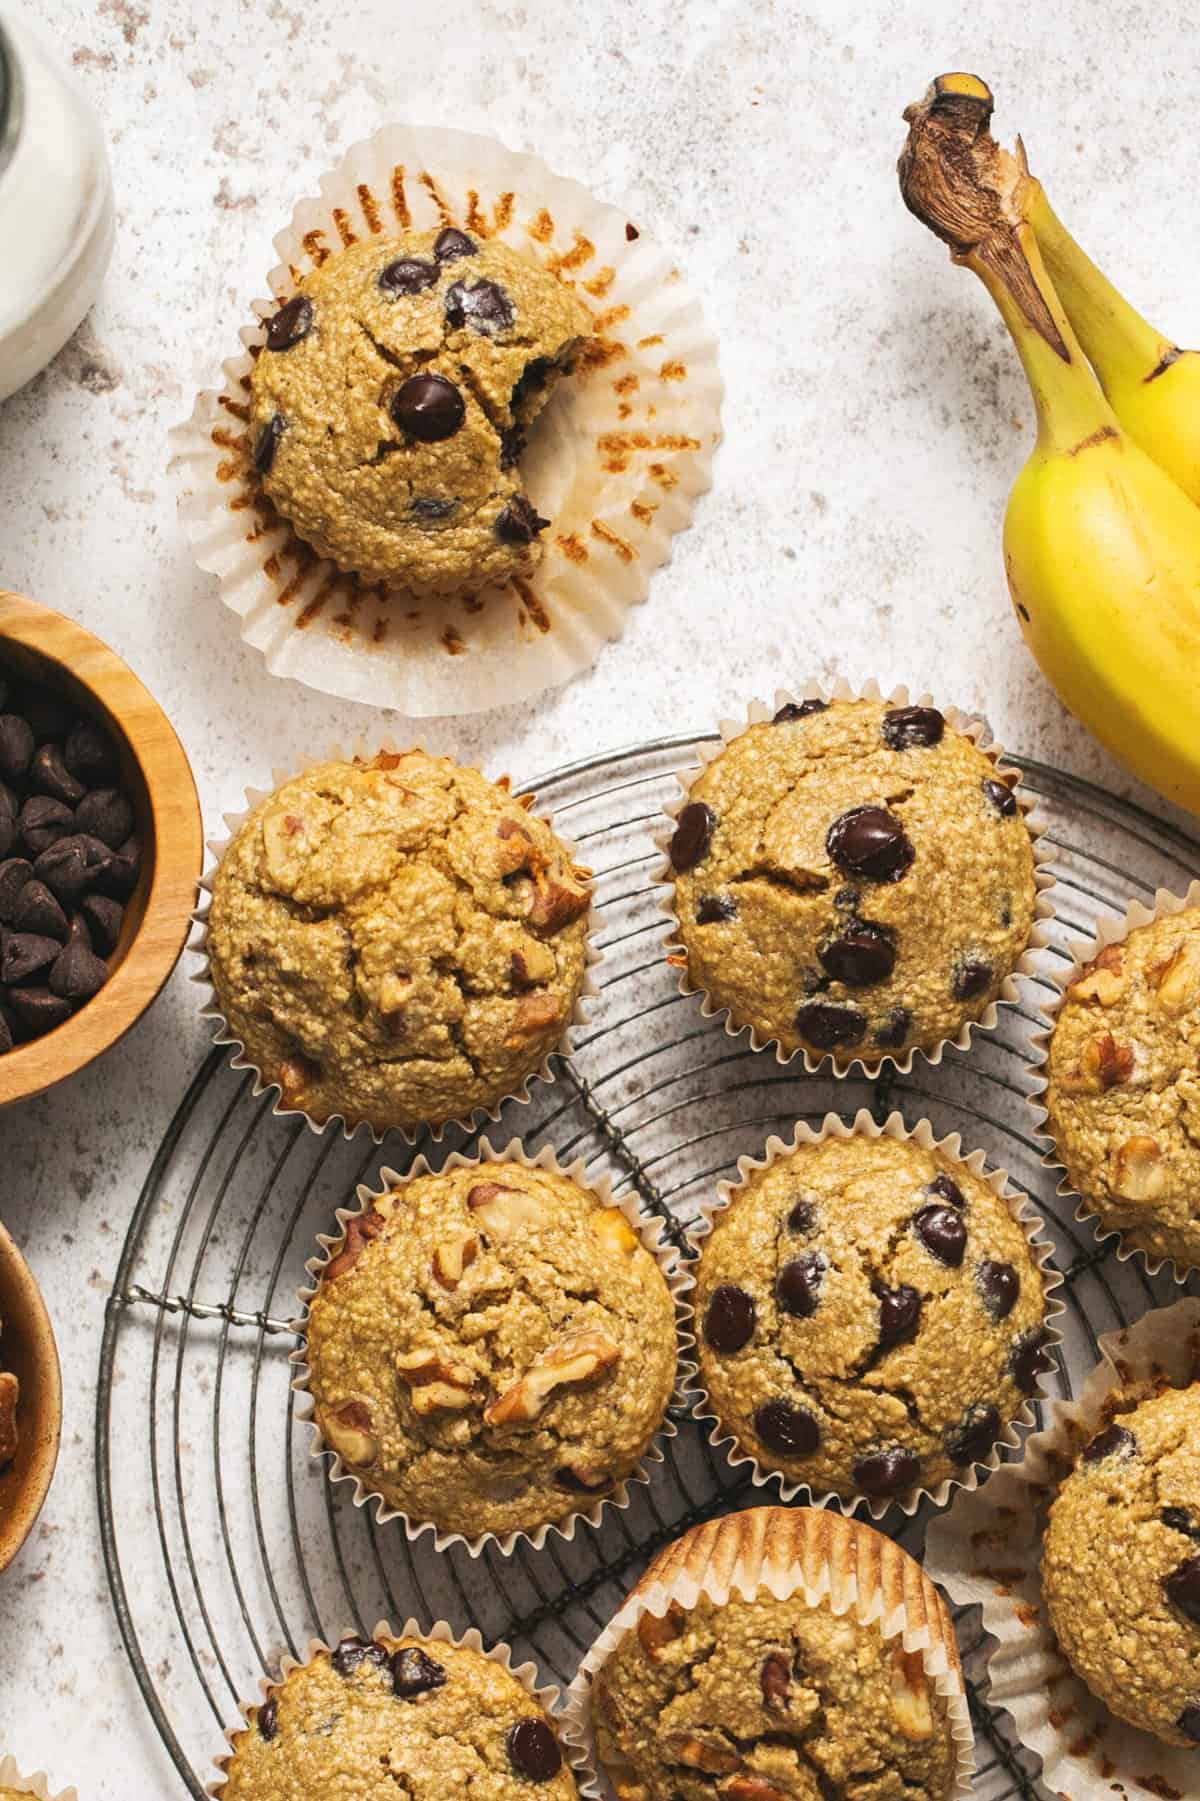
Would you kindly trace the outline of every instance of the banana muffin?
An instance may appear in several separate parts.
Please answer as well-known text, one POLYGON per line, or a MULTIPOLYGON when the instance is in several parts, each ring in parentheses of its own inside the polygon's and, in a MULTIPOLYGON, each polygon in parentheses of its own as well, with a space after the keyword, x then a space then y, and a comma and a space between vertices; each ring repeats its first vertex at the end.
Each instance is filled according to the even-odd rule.
POLYGON ((1119 1415, 1087 1444, 1051 1504, 1042 1555, 1042 1582, 1050 1620, 1066 1658, 1087 1686, 1116 1716, 1177 1746, 1200 1745, 1200 1384, 1169 1390, 1119 1415))
POLYGON ((1034 917, 1036 890, 1032 842, 1009 776, 931 706, 892 707, 872 700, 808 700, 783 706, 770 722, 751 726, 728 744, 694 781, 668 847, 675 911, 691 984, 785 1053, 831 1054, 838 1065, 935 1048, 989 1008, 1027 946, 1034 917))
POLYGON ((1173 1259, 1181 1271, 1200 1264, 1200 909, 1193 907, 1132 930, 1123 942, 1110 944, 1071 981, 1056 1019, 1048 1051, 1047 1127, 1071 1184, 1096 1212, 1104 1229, 1118 1231, 1152 1259, 1173 1259))
POLYGON ((622 1211, 560 1172, 499 1160, 416 1177, 374 1200, 370 1211, 349 1221, 344 1245, 325 1268, 309 1312, 307 1362, 317 1424, 326 1442, 363 1483, 410 1519, 473 1540, 485 1533, 530 1532, 592 1506, 632 1474, 662 1422, 675 1380, 675 1307, 663 1273, 622 1211))
POLYGON ((446 1801, 449 1796, 471 1796, 473 1801, 519 1801, 535 1790, 554 1801, 572 1801, 578 1791, 547 1713, 513 1673, 478 1650, 412 1636, 365 1641, 352 1636, 290 1672, 252 1712, 251 1723, 234 1734, 220 1795, 223 1801, 295 1801, 296 1796, 352 1795, 356 1801, 446 1801))
POLYGON ((336 252, 302 280, 298 292, 271 319, 251 376, 250 446, 263 486, 279 511, 317 552, 370 583, 394 584, 420 594, 461 595, 533 570, 541 555, 539 535, 547 525, 523 490, 518 464, 526 433, 562 375, 571 369, 592 327, 587 307, 557 276, 502 243, 446 228, 366 241, 336 252))
POLYGON ((527 810, 527 800, 446 758, 410 751, 361 761, 324 763, 287 782, 253 809, 227 848, 214 880, 208 931, 209 966, 220 1010, 251 1063, 281 1089, 284 1102, 322 1123, 331 1118, 404 1129, 470 1116, 512 1094, 554 1049, 569 1024, 585 975, 590 883, 549 826, 527 810))
POLYGON ((882 1499, 934 1487, 984 1459, 1046 1370, 1045 1295, 1041 1273, 1025 1233, 991 1186, 961 1163, 909 1140, 857 1136, 801 1145, 748 1177, 701 1244, 695 1294, 700 1382, 721 1428, 764 1468, 821 1494, 882 1499))

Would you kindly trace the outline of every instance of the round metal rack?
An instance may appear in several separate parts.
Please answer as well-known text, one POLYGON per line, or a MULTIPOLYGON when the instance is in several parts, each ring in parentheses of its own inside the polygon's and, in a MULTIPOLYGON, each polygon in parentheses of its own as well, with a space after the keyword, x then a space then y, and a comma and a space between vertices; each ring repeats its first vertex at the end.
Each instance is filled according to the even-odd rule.
MULTIPOLYGON (((349 1484, 330 1485, 295 1414, 288 1359, 303 1264, 338 1207, 386 1163, 403 1171, 414 1154, 396 1137, 382 1147, 280 1118, 215 1051, 197 1072, 160 1145, 135 1208, 107 1309, 99 1376, 95 1447, 101 1530, 113 1601, 137 1682, 170 1757, 193 1795, 202 1797, 226 1728, 284 1652, 303 1657, 309 1640, 410 1617, 469 1625, 535 1659, 544 1679, 565 1682, 652 1552, 695 1521, 762 1498, 684 1416, 650 1485, 634 1488, 631 1506, 537 1552, 441 1555, 351 1503, 349 1484)), ((834 1081, 756 1054, 678 993, 652 883, 652 831, 700 741, 681 736, 575 763, 533 785, 596 874, 601 926, 600 996, 573 1056, 527 1106, 511 1105, 490 1138, 552 1144, 562 1160, 581 1157, 663 1216, 677 1239, 717 1180, 774 1132, 864 1105, 959 1132, 1035 1197, 1055 1239, 1068 1309, 1062 1358, 1048 1390, 1067 1396, 1094 1359, 1098 1335, 1179 1293, 1076 1222, 1041 1163, 1026 1102, 1028 1041, 1048 975, 1100 914, 1200 875, 1200 844, 1078 779, 1033 762, 1021 766, 1049 827, 1058 881, 1052 949, 999 1028, 933 1069, 919 1060, 910 1075, 834 1081)), ((1032 1760, 987 1703, 977 1612, 958 1619, 978 1743, 982 1801, 1039 1794, 1032 1760)), ((927 1515, 891 1527, 919 1555, 927 1515)), ((417 1146, 435 1161, 473 1139, 417 1146)))

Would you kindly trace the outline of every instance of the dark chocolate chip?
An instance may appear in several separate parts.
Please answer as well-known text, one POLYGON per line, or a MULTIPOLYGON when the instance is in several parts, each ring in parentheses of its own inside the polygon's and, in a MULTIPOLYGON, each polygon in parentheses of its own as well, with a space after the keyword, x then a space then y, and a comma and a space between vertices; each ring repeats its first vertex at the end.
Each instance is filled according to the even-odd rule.
POLYGON ((944 717, 937 709, 919 706, 910 706, 891 710, 884 714, 881 726, 881 734, 884 741, 892 750, 901 751, 914 747, 929 747, 941 742, 945 727, 944 717))
POLYGON ((591 1495, 603 1493, 613 1487, 615 1479, 607 1474, 594 1479, 585 1476, 568 1466, 562 1466, 555 1471, 555 1479, 556 1485, 570 1492, 591 1495))
POLYGON ((90 998, 98 992, 108 980, 109 972, 106 964, 96 956, 82 935, 77 938, 72 930, 72 939, 65 948, 56 947, 58 954, 49 975, 49 986, 52 992, 70 1001, 82 1001, 90 998))
POLYGON ((776 1293, 779 1306, 784 1313, 799 1317, 811 1317, 817 1308, 823 1275, 827 1266, 825 1258, 819 1253, 811 1252, 789 1260, 780 1271, 776 1284, 776 1293))
POLYGON ((916 1235, 935 1259, 948 1267, 958 1267, 962 1264, 967 1241, 967 1228, 959 1212, 950 1206, 935 1204, 921 1209, 916 1215, 913 1222, 916 1235))
POLYGON ((266 348, 273 352, 284 352, 293 347, 309 335, 314 322, 314 309, 311 301, 305 295, 296 295, 279 309, 268 322, 266 332, 266 348))
POLYGON ((83 899, 80 909, 91 935, 94 946, 100 954, 108 956, 115 950, 120 938, 125 910, 117 900, 93 893, 83 899))
POLYGON ((19 831, 25 847, 32 857, 38 856, 53 843, 76 829, 74 809, 65 802, 44 793, 28 797, 21 810, 19 821, 19 831))
POLYGON ((1193 1623, 1200 1625, 1200 1556, 1193 1556, 1185 1561, 1163 1581, 1164 1590, 1169 1601, 1193 1623))
POLYGON ((714 812, 704 802, 690 802, 681 810, 669 847, 669 855, 672 866, 679 872, 685 872, 699 862, 707 853, 717 821, 714 812))
POLYGON ((901 1005, 889 1010, 877 1026, 874 1035, 876 1044, 887 1049, 895 1049, 903 1045, 911 1029, 913 1017, 911 1010, 901 1005))
POLYGON ((1039 1376, 1054 1368, 1053 1359, 1045 1348, 1047 1331, 1041 1326, 1028 1329, 1017 1337, 1010 1352, 1009 1367, 1019 1388, 1027 1395, 1033 1394, 1037 1388, 1039 1376))
POLYGON ((472 238, 462 231, 452 227, 445 227, 440 232, 433 245, 433 255, 440 264, 478 254, 478 246, 472 238))
POLYGON ((1118 1453, 1124 1456, 1132 1455, 1136 1449, 1136 1439, 1128 1429, 1114 1423, 1092 1438, 1081 1453, 1081 1461, 1088 1464, 1096 1463, 1118 1453))
POLYGON ((518 545, 528 544, 550 524, 549 520, 540 516, 526 495, 517 494, 511 497, 497 516, 493 528, 495 535, 503 542, 518 545))
POLYGON ((746 1291, 731 1283, 722 1283, 714 1290, 707 1307, 704 1324, 705 1341, 720 1353, 729 1354, 737 1352, 749 1342, 755 1329, 756 1311, 754 1299, 746 1291))
POLYGON ((33 1034, 41 1034, 52 1030, 70 1018, 73 1010, 71 1001, 52 993, 47 986, 39 986, 11 988, 6 997, 7 1003, 33 1034))
POLYGON ((773 716, 772 724, 792 723, 829 709, 828 703, 818 698, 809 698, 799 703, 791 702, 785 703, 773 716))
POLYGON ((816 1209, 812 1202, 805 1200, 799 1200, 791 1208, 787 1217, 787 1230, 794 1234, 807 1233, 814 1227, 816 1216, 816 1209))
POLYGON ((548 1781, 558 1774, 562 1762, 560 1748, 554 1733, 544 1721, 537 1719, 523 1719, 514 1724, 507 1735, 506 1746, 510 1762, 516 1774, 536 1784, 548 1781))
POLYGON ((1000 1433, 1002 1423, 998 1409, 992 1404, 975 1403, 966 1410, 960 1423, 946 1433, 945 1442, 948 1456, 955 1465, 963 1466, 986 1458, 1000 1433))
POLYGON ((873 806, 861 806, 850 809, 838 817, 829 828, 826 838, 826 849, 832 861, 846 873, 874 881, 893 883, 902 878, 914 860, 915 852, 900 820, 884 808, 873 806))
POLYGON ((418 496, 409 503, 409 512, 420 519, 437 520, 447 518, 457 510, 458 503, 457 499, 429 496, 418 496))
POLYGON ((877 1291, 880 1312, 879 1341, 881 1347, 887 1348, 906 1336, 915 1327, 921 1311, 922 1299, 918 1290, 911 1286, 902 1284, 893 1289, 882 1287, 877 1291))
POLYGON ((29 932, 12 932, 6 936, 0 963, 0 981, 9 986, 25 982, 54 963, 62 955, 63 945, 56 939, 29 932))
POLYGON ((801 1006, 796 1015, 797 1029, 812 1045, 822 1050, 858 1044, 866 1032, 867 1016, 857 1008, 812 1000, 801 1006))
POLYGON ((984 1259, 975 1266, 975 1280, 986 1310, 994 1320, 999 1321, 1007 1317, 1015 1306, 1020 1290, 1020 1278, 1014 1266, 1004 1261, 984 1259))
POLYGON ((987 990, 994 977, 993 967, 988 961, 976 958, 962 960, 955 968, 952 985, 954 997, 960 1000, 975 998, 987 990))
POLYGON ((389 262, 380 272, 377 282, 379 289, 390 298, 411 297, 429 289, 438 281, 440 274, 438 264, 411 257, 403 257, 389 262))
POLYGON ((9 783, 24 783, 35 749, 34 734, 26 719, 14 714, 0 715, 0 777, 9 783))
POLYGON ((866 987, 885 980, 891 975, 896 959, 896 948, 890 937, 883 929, 866 922, 855 922, 843 934, 819 950, 818 955, 823 966, 834 979, 852 988, 866 987))
POLYGON ((455 282, 445 295, 445 313, 447 321, 454 330, 466 324, 477 333, 490 336, 512 325, 514 318, 513 305, 505 290, 494 282, 483 280, 470 287, 463 282, 455 282))
POLYGON ((101 841, 89 835, 76 833, 60 839, 40 855, 33 866, 35 877, 46 885, 61 903, 73 904, 94 886, 99 876, 107 871, 112 861, 112 853, 101 841))
POLYGON ((12 925, 20 894, 25 886, 33 877, 33 866, 28 860, 21 858, 9 858, 0 863, 0 922, 12 925))
POLYGON ((502 469, 511 468, 523 454, 527 443, 526 432, 521 425, 513 425, 504 429, 500 435, 500 465, 502 469))
POLYGON ((946 1172, 939 1172, 926 1186, 923 1192, 939 1199, 961 1210, 965 1209, 965 1200, 959 1185, 946 1172))
POLYGON ((1018 804, 1013 790, 1005 783, 989 778, 983 778, 981 785, 984 796, 996 811, 1003 817, 1013 817, 1018 811, 1018 804))
POLYGON ((809 1410, 778 1397, 760 1404, 754 1414, 754 1428, 764 1444, 779 1455, 803 1457, 810 1455, 815 1451, 820 1441, 820 1430, 817 1420, 809 1410))
POLYGON ((1186 1509, 1168 1506, 1162 1509, 1159 1517, 1162 1523, 1172 1529, 1180 1532, 1193 1539, 1200 1539, 1200 1523, 1196 1522, 1186 1509))
POLYGON ((760 1667, 760 1690, 763 1706, 769 1711, 779 1712, 787 1710, 791 1679, 791 1661, 788 1655, 780 1652, 770 1652, 760 1667))
POLYGON ((68 935, 68 922, 64 911, 44 883, 31 879, 21 888, 12 911, 13 915, 11 923, 17 932, 34 933, 64 942, 68 935))
POLYGON ((39 683, 25 682, 20 689, 19 711, 30 727, 38 744, 53 738, 62 738, 68 732, 77 716, 73 703, 60 691, 39 683))
POLYGON ((85 795, 85 786, 74 777, 66 766, 62 749, 56 744, 46 743, 37 750, 30 764, 28 775, 29 786, 35 792, 47 795, 69 805, 76 805, 85 795))
POLYGON ((702 897, 697 907, 696 918, 698 923, 715 923, 729 921, 737 916, 737 904, 733 897, 727 894, 702 897))
POLYGON ((7 858, 13 850, 17 836, 18 805, 16 796, 7 785, 0 784, 0 859, 7 858))
POLYGON ((88 786, 104 786, 116 781, 119 771, 119 763, 112 741, 100 727, 90 720, 81 720, 68 733, 64 746, 64 761, 71 774, 88 786))
POLYGON ((286 429, 286 423, 281 413, 275 413, 259 432, 255 444, 253 458, 255 468, 261 474, 269 473, 273 465, 279 443, 286 429))
POLYGON ((393 1691, 398 1698, 409 1700, 446 1685, 447 1669, 418 1647, 410 1646, 396 1651, 391 1660, 393 1691))
POLYGON ((278 1703, 276 1697, 271 1697, 257 1709, 256 1724, 260 1737, 267 1742, 274 1741, 278 1727, 278 1703))
POLYGON ((134 815, 132 805, 124 793, 114 788, 94 790, 85 796, 76 810, 75 820, 78 831, 94 836, 114 851, 131 835, 134 825, 134 815))
POLYGON ((331 1666, 341 1677, 348 1678, 363 1662, 369 1662, 380 1668, 387 1666, 391 1657, 386 1648, 373 1641, 365 1641, 357 1636, 349 1635, 342 1639, 331 1654, 331 1666))
POLYGON ((873 1497, 891 1496, 912 1487, 919 1480, 921 1465, 916 1453, 901 1447, 892 1447, 863 1456, 854 1464, 853 1473, 856 1486, 863 1494, 873 1497))
POLYGON ((453 382, 438 374, 418 374, 407 379, 394 394, 389 409, 392 418, 398 427, 411 437, 426 443, 438 442, 453 436, 461 427, 465 418, 465 404, 460 390, 453 382))
POLYGON ((1200 1743, 1200 1704, 1193 1704, 1184 1708, 1179 1717, 1177 1723, 1178 1728, 1188 1737, 1194 1741, 1200 1743))
POLYGON ((139 839, 134 834, 112 855, 108 867, 100 873, 97 885, 103 893, 124 899, 135 889, 141 871, 142 853, 139 839))

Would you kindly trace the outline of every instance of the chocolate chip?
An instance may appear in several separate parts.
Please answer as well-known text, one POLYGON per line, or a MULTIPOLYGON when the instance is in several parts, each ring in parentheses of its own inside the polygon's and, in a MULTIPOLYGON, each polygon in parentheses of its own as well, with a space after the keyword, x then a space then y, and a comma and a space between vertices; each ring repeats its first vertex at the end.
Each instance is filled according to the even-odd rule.
POLYGON ((780 1270, 776 1285, 776 1293, 779 1306, 784 1313, 799 1317, 811 1317, 816 1311, 823 1274, 827 1266, 825 1258, 819 1253, 813 1252, 792 1259, 780 1270))
POLYGON ((101 872, 97 884, 103 893, 123 899, 131 893, 136 885, 141 871, 142 855, 139 838, 135 835, 127 839, 111 857, 108 867, 101 872))
POLYGON ((391 1661, 387 1649, 373 1641, 368 1642, 356 1636, 348 1635, 342 1639, 331 1654, 331 1666, 342 1678, 347 1678, 364 1662, 369 1662, 380 1668, 384 1667, 391 1661))
POLYGON ((887 1348, 907 1335, 917 1323, 923 1301, 918 1290, 911 1286, 903 1284, 893 1288, 880 1287, 877 1291, 880 1312, 879 1341, 881 1347, 887 1348))
POLYGON ((268 322, 266 330, 266 348, 273 352, 285 352, 308 336, 314 323, 314 309, 311 301, 305 295, 297 295, 282 306, 268 322))
POLYGON ((1178 1728, 1188 1737, 1194 1741, 1200 1743, 1200 1704, 1193 1704, 1184 1708, 1177 1721, 1178 1728))
POLYGON ((1193 1556, 1185 1561, 1164 1580, 1163 1587, 1169 1601, 1193 1623, 1200 1625, 1200 1556, 1193 1556))
POLYGON ((941 742, 945 727, 944 717, 937 709, 919 706, 910 706, 891 710, 884 714, 881 724, 881 734, 884 741, 892 750, 901 751, 914 747, 929 747, 941 742))
POLYGON ((833 903, 836 909, 855 911, 861 903, 861 891, 849 885, 840 888, 834 895, 833 903))
POLYGON ((875 1041, 880 1047, 892 1049, 898 1048, 904 1044, 912 1025, 913 1016, 911 1010, 901 1005, 889 1010, 875 1029, 875 1041))
POLYGON ((760 1404, 754 1413, 754 1424, 757 1434, 768 1448, 783 1456, 809 1456, 815 1451, 820 1441, 820 1429, 817 1421, 809 1410, 777 1397, 760 1404))
POLYGON ((256 1724, 260 1737, 267 1742, 274 1741, 278 1727, 278 1703, 276 1697, 271 1697, 257 1709, 256 1724))
POLYGON ((509 1731, 506 1741, 508 1757, 515 1772, 529 1781, 540 1783, 551 1780, 560 1771, 562 1759, 558 1742, 551 1728, 543 1721, 536 1719, 525 1719, 517 1722, 509 1731))
POLYGON ((800 1200, 793 1205, 787 1217, 787 1230, 794 1234, 807 1233, 814 1227, 816 1216, 816 1210, 812 1201, 800 1200))
POLYGON ((952 983, 952 991, 955 998, 961 1000, 974 998, 986 991, 994 978, 993 966, 984 959, 972 958, 963 960, 956 966, 952 983))
POLYGON ((1007 784, 990 778, 983 778, 981 785, 984 796, 996 811, 1003 817, 1013 817, 1018 811, 1018 804, 1014 792, 1007 784))
POLYGON ((286 429, 286 424, 282 415, 276 412, 259 432, 255 444, 253 458, 255 469, 261 474, 269 473, 273 465, 279 443, 286 429))
POLYGON ((124 909, 118 901, 94 893, 84 898, 80 909, 90 932, 93 944, 101 955, 110 955, 116 948, 120 938, 124 916, 124 909))
POLYGON ((14 714, 0 715, 0 777, 9 783, 24 783, 35 749, 35 739, 31 728, 24 718, 14 714))
POLYGON ((690 802, 681 810, 669 847, 669 856, 671 863, 677 872, 686 872, 704 857, 708 850, 717 821, 714 812, 703 802, 690 802))
POLYGON ((445 298, 445 313, 447 321, 453 329, 459 329, 465 324, 477 333, 490 336, 513 325, 514 311, 510 298, 498 284, 485 280, 469 287, 463 282, 455 282, 447 292, 445 298))
POLYGON ((773 715, 772 724, 791 723, 828 710, 828 703, 818 698, 810 698, 799 703, 791 702, 786 703, 773 715))
POLYGON ((7 785, 0 784, 0 859, 7 858, 13 850, 17 836, 18 806, 16 796, 7 785))
POLYGON ((107 870, 112 860, 112 853, 101 841, 88 835, 76 833, 58 840, 37 858, 33 867, 35 877, 46 885, 60 902, 73 903, 94 886, 98 877, 107 870))
POLYGON ((497 516, 493 528, 495 535, 503 542, 520 545, 528 544, 550 524, 549 520, 539 515, 527 496, 518 494, 511 497, 497 516))
POLYGON ((24 858, 9 858, 0 863, 0 921, 9 924, 13 923, 19 897, 25 886, 33 878, 33 865, 24 858))
POLYGON ((1096 1463, 1118 1453, 1124 1456, 1132 1455, 1136 1449, 1136 1439, 1128 1429, 1114 1423, 1093 1437, 1081 1453, 1081 1461, 1087 1464, 1096 1463))
POLYGON ((832 861, 846 873, 875 881, 892 883, 902 878, 914 860, 915 852, 900 820, 884 808, 873 806, 861 806, 850 809, 838 817, 829 828, 826 838, 826 849, 832 861))
POLYGON ((819 959, 830 976, 849 987, 860 988, 886 980, 891 975, 896 959, 896 948, 887 932, 875 925, 865 922, 857 922, 848 927, 842 936, 827 944, 818 951, 819 959))
POLYGON ((460 390, 453 382, 438 374, 418 374, 407 379, 394 394, 389 409, 392 418, 399 428, 413 438, 426 443, 438 442, 453 436, 463 424, 465 417, 465 404, 460 390))
POLYGON ((28 723, 38 744, 53 738, 61 738, 67 733, 76 717, 76 710, 72 702, 60 691, 40 683, 26 682, 21 687, 19 708, 15 708, 28 723))
POLYGON ((49 975, 49 985, 51 992, 71 1001, 82 1001, 90 998, 100 990, 108 980, 109 972, 105 963, 95 955, 88 943, 73 933, 65 948, 56 947, 58 954, 49 975))
POLYGON ((393 1691, 398 1698, 410 1700, 445 1685, 448 1679, 445 1667, 432 1658, 422 1648, 410 1646, 396 1651, 391 1660, 393 1691))
POLYGON ((1160 1513, 1160 1520, 1165 1526, 1182 1533, 1193 1539, 1200 1539, 1200 1524, 1196 1523, 1186 1509, 1178 1507, 1164 1507, 1160 1513))
POLYGON ((733 897, 725 894, 704 897, 698 904, 696 918, 698 923, 713 923, 729 921, 737 916, 737 904, 733 897))
POLYGON ((433 255, 440 264, 478 254, 478 247, 474 240, 462 231, 452 227, 445 227, 440 232, 433 246, 433 255))
POLYGON ((719 1352, 729 1354, 739 1351, 749 1342, 755 1329, 756 1311, 754 1300, 746 1291, 732 1283, 722 1283, 713 1292, 705 1314, 704 1331, 706 1342, 719 1352))
POLYGON ((891 1496, 913 1487, 920 1475, 920 1459, 911 1451, 898 1446, 865 1455, 854 1464, 853 1473, 857 1488, 865 1495, 873 1497, 891 1496))
POLYGON ((65 763, 62 749, 57 744, 47 743, 37 750, 30 764, 28 775, 30 787, 36 792, 47 795, 73 807, 85 796, 85 787, 70 772, 65 763))
POLYGON ((562 1466, 555 1471, 555 1481, 558 1486, 570 1492, 592 1495, 603 1493, 614 1486, 614 1478, 605 1474, 593 1479, 580 1474, 569 1466, 562 1466))
POLYGON ((1020 1390, 1027 1395, 1032 1395, 1037 1388, 1039 1376, 1054 1367, 1053 1360, 1045 1349, 1046 1331, 1041 1326, 1028 1329, 1017 1337, 1010 1352, 1009 1367, 1020 1390))
POLYGON ((960 1214, 951 1206, 934 1204, 921 1209, 916 1215, 913 1222, 916 1235, 935 1259, 949 1267, 961 1267, 967 1242, 967 1228, 960 1214))
POLYGON ((74 809, 65 802, 44 793, 29 796, 22 807, 19 819, 19 831, 25 847, 32 856, 38 856, 53 843, 76 829, 74 809))
POLYGON ((71 774, 88 786, 106 785, 116 780, 119 772, 119 763, 112 741, 100 727, 90 720, 81 720, 68 732, 63 751, 64 761, 71 774))
POLYGON ((797 1029, 811 1044, 822 1050, 829 1050, 839 1046, 859 1044, 865 1034, 867 1023, 866 1015, 857 1008, 812 1000, 801 1006, 796 1015, 797 1029))
POLYGON ((962 1466, 984 1459, 990 1452, 1000 1432, 1002 1423, 998 1409, 992 1404, 975 1403, 966 1410, 960 1423, 945 1434, 945 1442, 948 1456, 954 1464, 962 1466))
POLYGON ((985 1307, 994 1320, 999 1321, 1007 1317, 1015 1306, 1020 1290, 1020 1278, 1014 1266, 1004 1261, 984 1259, 975 1266, 975 1280, 985 1307))
POLYGON ((114 787, 96 790, 86 795, 76 810, 75 820, 78 831, 97 837, 108 847, 115 850, 131 835, 134 825, 134 815, 132 805, 124 793, 114 787))
POLYGON ((47 986, 39 986, 11 988, 6 997, 7 1003, 33 1033, 39 1035, 54 1029, 70 1018, 73 1010, 71 1002, 52 993, 47 986))
POLYGON ((780 1652, 771 1652, 766 1656, 760 1668, 760 1689, 763 1705, 769 1711, 785 1711, 788 1706, 791 1676, 791 1664, 788 1656, 780 1652))
POLYGON ((437 264, 410 257, 403 257, 389 262, 381 271, 377 280, 378 287, 388 298, 412 297, 434 286, 441 275, 437 264))
POLYGON ((966 1203, 959 1185, 946 1172, 939 1172, 925 1187, 923 1192, 939 1199, 960 1210, 964 1210, 966 1203))
POLYGON ((419 518, 433 520, 446 518, 456 511, 458 504, 456 499, 428 496, 418 496, 409 503, 409 512, 419 518))
POLYGON ((49 967, 62 953, 62 944, 54 938, 27 932, 13 932, 6 936, 0 963, 0 981, 9 986, 25 982, 32 976, 49 967))
POLYGON ((504 429, 500 435, 500 465, 502 469, 511 468, 524 453, 527 441, 525 429, 519 425, 513 425, 504 429))
POLYGON ((41 881, 29 880, 20 890, 13 908, 12 926, 19 932, 39 934, 62 942, 68 937, 68 923, 65 913, 47 887, 41 881))

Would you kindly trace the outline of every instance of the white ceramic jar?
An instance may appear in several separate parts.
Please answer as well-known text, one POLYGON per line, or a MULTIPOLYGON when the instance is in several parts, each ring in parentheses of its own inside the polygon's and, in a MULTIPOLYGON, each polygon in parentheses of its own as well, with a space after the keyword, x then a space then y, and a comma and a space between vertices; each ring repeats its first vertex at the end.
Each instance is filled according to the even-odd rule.
POLYGON ((15 391, 49 362, 76 329, 95 298, 113 247, 113 203, 106 148, 100 125, 70 74, 56 62, 39 37, 0 1, 0 401, 15 391))

